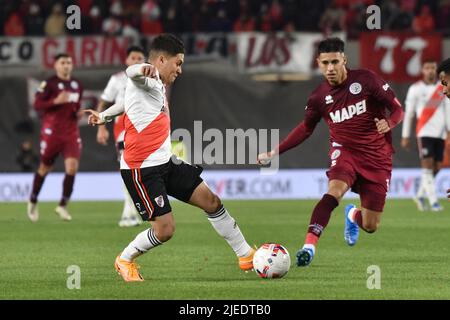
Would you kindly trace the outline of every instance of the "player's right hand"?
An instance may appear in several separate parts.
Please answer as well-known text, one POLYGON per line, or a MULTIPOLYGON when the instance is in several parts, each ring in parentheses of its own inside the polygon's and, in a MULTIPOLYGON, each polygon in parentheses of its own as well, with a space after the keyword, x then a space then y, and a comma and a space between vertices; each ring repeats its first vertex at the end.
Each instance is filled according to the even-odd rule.
POLYGON ((69 102, 69 94, 68 92, 63 90, 58 95, 53 101, 53 102, 55 105, 67 103, 69 102))
POLYGON ((105 123, 105 121, 100 118, 99 112, 91 109, 87 109, 83 111, 84 113, 89 115, 88 118, 88 124, 93 126, 97 125, 101 125, 105 123))
POLYGON ((98 127, 97 136, 97 142, 102 145, 106 146, 108 143, 109 135, 109 133, 108 129, 104 126, 100 126, 98 127))
POLYGON ((410 147, 410 142, 409 138, 402 138, 401 141, 401 147, 404 148, 404 149, 409 151, 410 147))
POLYGON ((158 72, 156 67, 152 65, 144 65, 141 70, 142 75, 145 77, 156 78, 158 72))
POLYGON ((274 150, 268 152, 259 154, 257 158, 257 163, 260 165, 268 165, 275 156, 276 155, 276 151, 274 150))

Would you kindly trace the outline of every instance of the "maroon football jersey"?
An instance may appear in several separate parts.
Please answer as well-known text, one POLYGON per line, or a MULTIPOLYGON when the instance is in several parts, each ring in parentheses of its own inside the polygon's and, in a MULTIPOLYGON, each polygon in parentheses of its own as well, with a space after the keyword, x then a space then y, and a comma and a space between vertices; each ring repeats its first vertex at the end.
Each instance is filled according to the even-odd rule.
POLYGON ((401 118, 402 111, 401 106, 387 83, 374 73, 368 70, 348 70, 347 79, 341 84, 333 87, 326 80, 313 91, 308 100, 305 113, 304 124, 308 131, 312 132, 322 117, 328 124, 330 135, 330 147, 341 146, 356 153, 374 167, 385 167, 391 164, 391 156, 393 152, 391 132, 384 134, 378 133, 374 118, 387 119, 391 128, 402 119, 390 119, 391 114, 396 114, 396 118, 401 118))
POLYGON ((41 132, 46 135, 65 136, 63 135, 79 134, 77 113, 80 109, 80 105, 83 89, 80 82, 76 79, 62 80, 55 75, 43 82, 41 84, 36 94, 35 99, 34 106, 40 116, 42 122, 41 127, 41 132), (69 102, 67 103, 54 105, 53 101, 61 91, 65 91, 69 93, 69 102))

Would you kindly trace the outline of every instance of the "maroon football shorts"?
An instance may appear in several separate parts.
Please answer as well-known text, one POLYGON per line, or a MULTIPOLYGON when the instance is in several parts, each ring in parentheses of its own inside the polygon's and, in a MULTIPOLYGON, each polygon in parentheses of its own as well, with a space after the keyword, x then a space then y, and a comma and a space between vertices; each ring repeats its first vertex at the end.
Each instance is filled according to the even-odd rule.
POLYGON ((53 165, 55 161, 59 154, 62 154, 64 159, 69 158, 73 158, 80 159, 82 147, 81 138, 75 135, 71 135, 66 137, 60 137, 50 136, 43 134, 40 141, 40 148, 41 162, 46 165, 49 166, 53 165))
POLYGON ((386 169, 382 169, 371 167, 368 159, 361 156, 361 153, 355 153, 341 147, 337 148, 331 148, 329 155, 331 161, 329 170, 326 172, 329 180, 339 180, 343 181, 350 187, 352 191, 360 195, 361 207, 378 212, 382 212, 384 207, 391 177, 391 169, 390 160, 387 161, 388 164, 386 169))

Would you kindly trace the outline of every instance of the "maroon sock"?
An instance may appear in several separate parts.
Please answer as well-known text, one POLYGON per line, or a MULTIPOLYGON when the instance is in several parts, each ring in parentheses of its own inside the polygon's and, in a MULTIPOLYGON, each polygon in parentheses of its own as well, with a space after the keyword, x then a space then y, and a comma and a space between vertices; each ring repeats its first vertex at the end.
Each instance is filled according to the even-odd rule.
POLYGON ((313 211, 308 229, 308 232, 305 243, 316 245, 316 243, 321 235, 322 231, 327 225, 331 216, 332 211, 340 204, 335 197, 326 193, 322 198, 316 205, 313 211))
POLYGON ((360 209, 356 209, 354 215, 353 219, 356 224, 362 229, 364 229, 363 226, 362 215, 362 211, 360 209))
POLYGON ((354 222, 363 230, 366 232, 371 233, 374 231, 371 232, 364 229, 363 224, 362 211, 360 209, 356 209, 353 218, 354 222))
POLYGON ((66 174, 64 178, 63 185, 63 190, 62 197, 59 203, 60 206, 66 206, 69 200, 73 190, 74 181, 75 177, 74 175, 70 175, 66 174))
POLYGON ((42 187, 44 181, 46 176, 41 176, 37 171, 34 176, 32 188, 32 191, 30 197, 30 202, 35 203, 37 202, 38 196, 42 187))

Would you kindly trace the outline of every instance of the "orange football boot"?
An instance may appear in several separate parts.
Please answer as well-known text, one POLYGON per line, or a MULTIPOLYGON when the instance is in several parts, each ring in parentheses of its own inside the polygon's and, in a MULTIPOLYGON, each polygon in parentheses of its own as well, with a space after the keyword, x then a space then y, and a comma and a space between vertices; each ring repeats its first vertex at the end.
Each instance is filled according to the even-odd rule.
POLYGON ((139 272, 139 266, 134 262, 129 262, 120 258, 120 255, 118 255, 115 261, 114 265, 116 270, 122 277, 126 282, 144 281, 144 279, 139 272))

